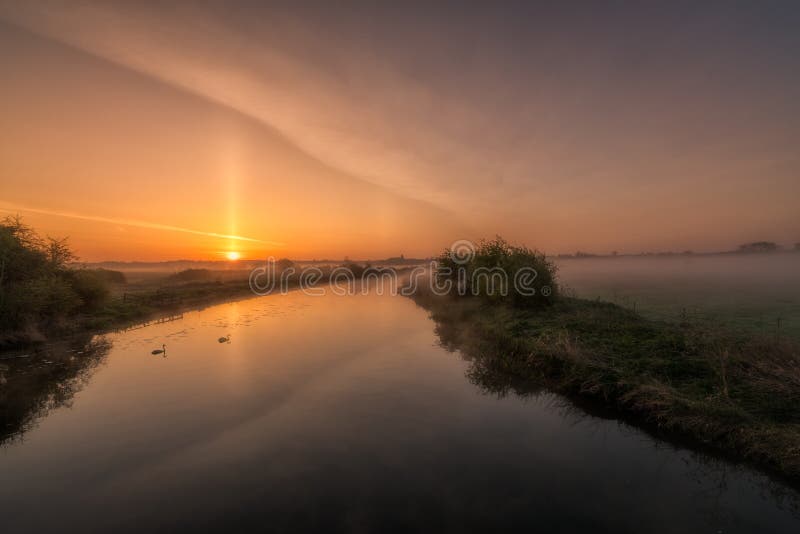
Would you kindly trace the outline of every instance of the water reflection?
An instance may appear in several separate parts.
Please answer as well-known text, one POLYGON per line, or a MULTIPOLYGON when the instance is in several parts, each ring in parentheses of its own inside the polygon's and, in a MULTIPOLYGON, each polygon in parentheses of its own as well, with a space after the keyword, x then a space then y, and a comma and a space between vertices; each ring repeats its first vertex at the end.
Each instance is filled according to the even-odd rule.
MULTIPOLYGON (((4 533, 40 531, 127 532, 166 530, 380 532, 403 531, 635 531, 646 525, 649 532, 796 532, 798 522, 776 489, 765 484, 766 478, 657 441, 630 427, 592 415, 532 385, 515 381, 471 352, 446 353, 439 344, 458 350, 458 333, 433 322, 409 299, 370 296, 311 298, 298 293, 224 304, 188 314, 182 319, 109 336, 104 350, 88 353, 84 372, 53 379, 48 388, 71 390, 58 410, 46 402, 26 405, 25 440, 10 440, 0 451, 0 512, 4 533), (151 356, 149 351, 166 343, 170 357, 151 356)), ((30 398, 57 398, 43 389, 30 398)))
POLYGON ((591 423, 595 421, 616 421, 624 429, 634 435, 644 433, 652 437, 652 447, 656 449, 685 450, 689 459, 685 460, 685 476, 697 486, 694 494, 699 503, 704 503, 706 515, 717 523, 724 523, 731 520, 729 507, 725 502, 727 494, 731 491, 730 480, 736 477, 738 484, 744 478, 766 499, 800 519, 800 492, 796 488, 796 482, 782 480, 774 475, 755 474, 752 467, 734 463, 706 450, 697 450, 700 444, 691 444, 675 436, 661 433, 655 428, 643 426, 619 413, 582 398, 568 398, 548 391, 545 385, 533 379, 523 379, 514 369, 515 358, 511 357, 502 349, 497 349, 493 344, 477 340, 456 323, 434 319, 434 329, 441 347, 447 351, 456 354, 469 364, 464 374, 482 393, 500 399, 511 395, 524 400, 534 400, 560 416, 570 425, 591 423))
POLYGON ((87 384, 95 370, 104 360, 111 348, 111 344, 105 337, 87 335, 72 340, 48 345, 29 352, 0 355, 0 373, 3 384, 0 388, 0 444, 19 438, 40 419, 56 408, 69 406, 75 394, 87 384))

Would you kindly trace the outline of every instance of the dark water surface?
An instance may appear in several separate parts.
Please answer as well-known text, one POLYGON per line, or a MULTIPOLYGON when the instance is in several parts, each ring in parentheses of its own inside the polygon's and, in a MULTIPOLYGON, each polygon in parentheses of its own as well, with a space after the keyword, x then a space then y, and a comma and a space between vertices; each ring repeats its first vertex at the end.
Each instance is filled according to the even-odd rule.
MULTIPOLYGON (((91 365, 48 389, 37 389, 43 397, 37 422, 11 423, 0 451, 0 531, 5 532, 142 532, 190 529, 353 532, 436 531, 752 532, 799 532, 800 528, 794 492, 763 475, 669 446, 621 423, 588 416, 552 395, 493 397, 465 378, 468 362, 440 347, 428 314, 406 298, 384 296, 310 297, 297 292, 215 306, 175 321, 111 335, 91 365), (149 353, 166 343, 166 358, 149 353), (219 343, 217 338, 231 334, 230 343, 219 343)), ((70 355, 66 365, 80 366, 87 353, 70 355)))

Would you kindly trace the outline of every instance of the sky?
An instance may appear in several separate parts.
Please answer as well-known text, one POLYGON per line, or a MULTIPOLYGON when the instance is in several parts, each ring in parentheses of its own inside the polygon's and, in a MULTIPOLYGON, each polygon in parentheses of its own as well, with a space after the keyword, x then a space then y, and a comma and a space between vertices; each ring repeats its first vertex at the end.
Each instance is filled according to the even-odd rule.
POLYGON ((66 237, 85 261, 115 260, 220 259, 233 250, 246 257, 363 258, 433 255, 455 240, 499 236, 551 253, 680 250, 728 250, 748 241, 771 240, 787 245, 800 241, 800 31, 800 6, 795 2, 425 2, 20 2, 0 0, 0 214, 18 213, 43 233, 66 237))

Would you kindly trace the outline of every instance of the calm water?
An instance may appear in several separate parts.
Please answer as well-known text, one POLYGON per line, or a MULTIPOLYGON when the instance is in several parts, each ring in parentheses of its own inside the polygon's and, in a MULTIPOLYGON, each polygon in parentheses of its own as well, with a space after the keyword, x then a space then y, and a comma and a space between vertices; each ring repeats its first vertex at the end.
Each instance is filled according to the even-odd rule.
POLYGON ((354 531, 497 531, 503 529, 534 531, 685 532, 797 532, 800 527, 792 492, 763 476, 666 445, 620 423, 587 416, 549 395, 499 398, 484 394, 464 376, 469 363, 440 347, 427 313, 405 298, 370 296, 313 298, 299 292, 221 305, 184 315, 183 319, 108 336, 109 346, 24 363, 41 373, 49 365, 86 366, 81 375, 47 389, 35 382, 54 407, 22 433, 9 422, 5 445, 0 450, 0 522, 3 532, 70 531, 173 531, 178 528, 354 531), (149 354, 163 343, 167 345, 166 358, 149 354), (218 343, 219 336, 231 335, 231 343, 218 343))

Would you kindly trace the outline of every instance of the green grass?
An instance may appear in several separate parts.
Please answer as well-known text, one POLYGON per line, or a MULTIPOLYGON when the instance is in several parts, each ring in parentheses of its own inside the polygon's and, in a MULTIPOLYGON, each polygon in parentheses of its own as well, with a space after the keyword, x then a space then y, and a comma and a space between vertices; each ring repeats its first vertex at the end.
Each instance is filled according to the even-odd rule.
POLYGON ((443 346, 461 350, 470 361, 469 378, 488 392, 502 394, 524 383, 547 388, 575 398, 589 399, 664 432, 692 440, 738 458, 748 460, 800 481, 800 385, 800 354, 795 343, 779 338, 732 331, 704 321, 673 323, 652 320, 614 304, 565 297, 552 306, 539 309, 522 309, 465 298, 438 297, 422 294, 414 299, 431 313, 443 346))
POLYGON ((111 329, 151 318, 164 313, 187 310, 230 299, 251 296, 252 292, 246 279, 224 282, 198 282, 175 285, 142 288, 114 296, 102 307, 90 314, 75 317, 68 327, 73 331, 94 331, 111 329))
POLYGON ((647 318, 673 322, 702 320, 715 323, 719 326, 764 335, 790 337, 800 341, 800 254, 787 253, 770 255, 749 255, 652 258, 611 258, 558 260, 560 281, 569 288, 566 292, 582 298, 604 300, 640 312, 647 318))

